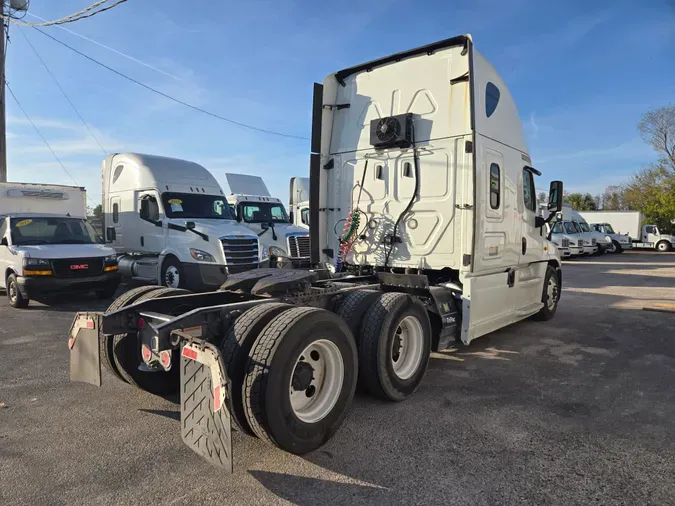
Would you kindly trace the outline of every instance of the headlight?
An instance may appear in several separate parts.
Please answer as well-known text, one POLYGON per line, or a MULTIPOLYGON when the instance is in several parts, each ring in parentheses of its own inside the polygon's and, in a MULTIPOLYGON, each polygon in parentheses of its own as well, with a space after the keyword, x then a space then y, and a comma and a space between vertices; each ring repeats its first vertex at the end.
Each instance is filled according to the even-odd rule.
POLYGON ((608 243, 612 243, 612 240, 610 236, 605 236, 605 242, 608 243))
POLYGON ((50 266, 50 261, 46 259, 34 258, 24 258, 23 262, 23 266, 26 267, 49 266, 50 266))
POLYGON ((192 249, 191 247, 190 252, 191 256, 196 260, 202 262, 215 262, 215 258, 210 254, 204 251, 197 249, 192 249))
POLYGON ((116 265, 117 263, 117 256, 118 255, 114 254, 105 257, 105 264, 108 265, 116 265))
POLYGON ((286 257, 288 256, 287 252, 283 249, 275 246, 271 246, 270 248, 269 246, 269 254, 270 256, 281 257, 286 257))
POLYGON ((261 261, 264 261, 268 259, 270 255, 269 256, 269 251, 267 248, 263 248, 261 252, 261 261))

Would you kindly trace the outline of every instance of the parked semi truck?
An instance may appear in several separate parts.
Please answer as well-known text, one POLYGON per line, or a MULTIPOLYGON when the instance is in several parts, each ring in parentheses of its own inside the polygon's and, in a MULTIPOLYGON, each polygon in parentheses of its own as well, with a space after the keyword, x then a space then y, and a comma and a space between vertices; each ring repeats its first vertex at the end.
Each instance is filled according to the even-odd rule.
POLYGON ((297 226, 309 229, 309 191, 310 179, 307 177, 294 177, 290 179, 290 187, 289 202, 291 221, 297 226))
POLYGON ((75 292, 94 292, 101 298, 112 298, 120 282, 116 255, 113 249, 103 244, 100 238, 86 220, 86 193, 84 187, 21 183, 0 183, 0 288, 6 291, 9 303, 12 307, 21 308, 27 307, 31 299, 38 299, 51 295, 75 292))
POLYGON ((632 240, 632 244, 634 248, 654 249, 661 252, 666 252, 671 250, 675 245, 675 236, 669 234, 661 233, 656 225, 645 223, 645 216, 639 211, 585 211, 580 213, 587 221, 593 225, 609 224, 619 234, 628 234, 632 240))
POLYGON ((426 371, 431 351, 462 344, 527 317, 549 321, 556 312, 563 282, 558 249, 546 239, 545 226, 562 206, 562 182, 551 182, 548 218, 537 216, 535 178, 539 175, 528 154, 516 106, 501 76, 474 47, 471 36, 459 36, 334 72, 314 87, 310 169, 310 251, 313 269, 260 269, 231 275, 219 291, 195 294, 172 288, 142 287, 119 297, 105 313, 77 313, 70 332, 71 379, 101 385, 101 363, 121 379, 157 395, 180 391, 182 441, 205 459, 225 469, 232 470, 231 426, 298 455, 318 449, 333 436, 347 416, 359 377, 372 396, 391 401, 402 401, 415 392, 426 371))
POLYGON ((103 189, 102 205, 106 240, 117 251, 120 271, 135 280, 175 288, 188 288, 193 290, 216 289, 224 282, 229 274, 255 268, 268 261, 268 250, 262 247, 256 234, 233 219, 222 188, 206 168, 196 163, 172 158, 134 153, 122 153, 107 156, 102 167, 103 189))
POLYGON ((226 176, 231 193, 227 198, 230 210, 235 219, 257 235, 261 244, 261 248, 268 251, 271 266, 285 268, 293 267, 300 268, 306 268, 310 267, 309 248, 309 234, 307 229, 294 225, 289 217, 281 200, 271 195, 261 177, 241 174, 226 173, 226 176))

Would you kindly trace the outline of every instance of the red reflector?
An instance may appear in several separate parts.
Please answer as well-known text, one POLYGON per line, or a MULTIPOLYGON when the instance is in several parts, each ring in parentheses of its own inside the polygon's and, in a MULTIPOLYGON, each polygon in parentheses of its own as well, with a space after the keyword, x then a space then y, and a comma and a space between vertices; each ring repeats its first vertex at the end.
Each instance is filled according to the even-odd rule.
POLYGON ((152 355, 150 348, 146 345, 142 345, 142 356, 145 362, 149 361, 152 355))
POLYGON ((92 320, 87 320, 86 323, 86 328, 89 329, 94 329, 94 321, 92 320))
POLYGON ((198 355, 196 351, 192 349, 185 347, 184 346, 182 353, 183 356, 190 359, 195 360, 197 360, 198 355))
POLYGON ((222 387, 218 386, 217 385, 214 389, 214 412, 218 411, 221 407, 220 388, 222 387))
POLYGON ((171 362, 171 352, 165 350, 160 353, 160 361, 163 367, 167 368, 170 366, 171 362))
POLYGON ((145 320, 142 318, 138 318, 137 323, 137 328, 140 329, 144 328, 145 326, 145 320))

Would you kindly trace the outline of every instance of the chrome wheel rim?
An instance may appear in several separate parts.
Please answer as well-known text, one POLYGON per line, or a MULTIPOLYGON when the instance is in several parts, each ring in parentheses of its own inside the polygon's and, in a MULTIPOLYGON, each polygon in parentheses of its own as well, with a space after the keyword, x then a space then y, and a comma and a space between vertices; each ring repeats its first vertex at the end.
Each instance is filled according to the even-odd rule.
POLYGON ((412 316, 407 316, 399 323, 391 343, 390 358, 395 375, 402 380, 410 379, 418 370, 423 358, 424 331, 421 322, 416 318, 412 316))
POLYGON ((178 288, 180 284, 180 273, 177 267, 172 265, 167 268, 165 274, 165 283, 167 287, 172 288, 178 288))
POLYGON ((329 414, 336 404, 340 395, 344 381, 345 370, 342 355, 336 344, 326 339, 320 339, 313 342, 304 349, 297 358, 290 381, 289 387, 291 408, 296 416, 305 423, 315 423, 323 419, 329 414))
POLYGON ((14 282, 10 283, 8 290, 10 300, 13 304, 16 300, 17 298, 17 288, 14 282))
POLYGON ((550 277, 548 282, 547 289, 547 299, 546 303, 549 310, 553 310, 557 302, 558 292, 558 286, 556 282, 553 277, 550 277))

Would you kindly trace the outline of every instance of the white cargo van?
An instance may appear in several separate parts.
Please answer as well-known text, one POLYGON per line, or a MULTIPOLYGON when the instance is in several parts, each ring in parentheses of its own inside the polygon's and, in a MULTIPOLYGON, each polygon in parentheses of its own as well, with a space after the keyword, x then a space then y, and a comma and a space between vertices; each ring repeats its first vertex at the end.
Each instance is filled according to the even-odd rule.
POLYGON ((293 177, 290 181, 290 190, 289 201, 291 222, 300 227, 309 229, 309 188, 310 182, 308 177, 293 177))
POLYGON ((227 173, 226 176, 231 193, 227 198, 231 213, 238 221, 256 234, 259 239, 262 248, 268 252, 270 259, 270 265, 274 267, 288 267, 305 268, 310 266, 309 249, 309 233, 307 228, 297 226, 292 223, 281 200, 271 196, 262 178, 255 176, 231 173, 227 173))
POLYGON ((557 221, 551 224, 551 240, 558 244, 566 244, 570 252, 570 256, 578 256, 584 254, 584 242, 579 229, 576 224, 570 221, 557 221))
POLYGON ((113 297, 120 281, 115 251, 103 243, 86 219, 86 194, 84 188, 71 186, 19 183, 0 183, 0 288, 6 290, 10 305, 17 308, 27 306, 30 300, 56 294, 93 291, 103 298, 113 297))
POLYGON ((233 219, 222 189, 213 176, 202 166, 190 161, 151 155, 132 153, 108 155, 103 164, 103 211, 106 240, 118 251, 120 272, 136 280, 178 288, 200 290, 219 287, 227 278, 228 274, 256 268, 268 259, 266 249, 260 247, 258 237, 233 219))

